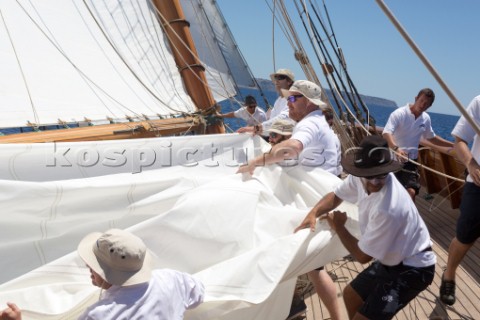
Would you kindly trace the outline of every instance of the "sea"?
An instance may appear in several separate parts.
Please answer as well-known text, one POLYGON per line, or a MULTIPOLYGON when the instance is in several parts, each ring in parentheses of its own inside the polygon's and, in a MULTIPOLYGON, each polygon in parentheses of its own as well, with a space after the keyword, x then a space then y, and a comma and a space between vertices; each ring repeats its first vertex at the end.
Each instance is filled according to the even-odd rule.
MULTIPOLYGON (((371 114, 375 120, 377 126, 384 127, 390 114, 399 106, 394 102, 390 100, 366 96, 362 96, 371 114)), ((445 139, 453 142, 454 140, 451 133, 460 116, 457 116, 437 113, 428 111, 432 121, 432 125, 435 133, 445 139)), ((253 95, 256 99, 259 106, 266 111, 266 104, 259 90, 257 89, 245 88, 240 88, 240 94, 235 97, 236 100, 243 101, 246 95, 253 95)), ((234 132, 239 128, 245 126, 245 121, 234 118, 225 118, 225 124, 228 132, 234 132)), ((278 96, 277 92, 271 87, 268 86, 262 90, 264 96, 270 105, 273 105, 278 96)), ((225 113, 236 110, 240 107, 238 104, 233 104, 229 101, 224 101, 219 104, 222 106, 222 113, 225 113)), ((431 108, 432 109, 436 108, 434 104, 431 108)))
MULTIPOLYGON (((244 87, 239 90, 240 94, 235 97, 234 101, 243 101, 247 95, 253 95, 256 99, 259 107, 265 110, 267 109, 266 104, 273 105, 278 96, 271 81, 263 79, 257 79, 262 90, 244 87)), ((391 112, 397 107, 396 103, 391 100, 367 96, 362 96, 366 105, 369 109, 371 114, 375 120, 377 126, 384 127, 391 112)), ((452 130, 460 116, 457 116, 428 112, 432 120, 433 127, 436 134, 448 140, 453 141, 451 134, 452 130)), ((233 118, 224 118, 227 132, 234 132, 239 128, 245 126, 244 120, 233 118)), ((219 103, 222 108, 222 113, 226 113, 237 110, 241 106, 237 103, 233 103, 232 100, 226 100, 219 103)), ((29 127, 21 127, 23 128, 5 129, 0 129, 0 135, 23 132, 30 132, 34 130, 29 127)), ((46 127, 41 127, 41 130, 47 130, 62 129, 61 125, 54 125, 46 127)), ((75 127, 79 124, 71 123, 69 127, 75 127)))

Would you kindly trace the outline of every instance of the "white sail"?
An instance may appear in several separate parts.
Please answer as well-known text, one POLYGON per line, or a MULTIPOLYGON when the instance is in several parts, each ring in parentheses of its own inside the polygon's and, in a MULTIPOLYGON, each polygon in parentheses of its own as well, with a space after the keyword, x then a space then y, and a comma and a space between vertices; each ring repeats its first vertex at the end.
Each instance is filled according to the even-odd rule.
POLYGON ((0 4, 2 19, 0 23, 0 60, 2 64, 2 74, 0 78, 0 106, 1 110, 0 127, 16 127, 26 125, 27 121, 39 124, 57 123, 59 119, 66 121, 100 120, 108 117, 125 120, 125 116, 137 117, 175 114, 181 112, 191 112, 195 110, 190 97, 186 94, 179 74, 156 17, 156 11, 148 1, 121 1, 111 0, 101 1, 61 0, 32 1, 22 0, 2 0, 0 4))
POLYGON ((216 1, 208 0, 182 0, 181 3, 187 20, 191 25, 190 29, 200 58, 202 62, 206 67, 207 80, 212 90, 217 101, 223 100, 236 94, 236 86, 252 87, 254 85, 252 77, 244 60, 216 4, 216 1))
MULTIPOLYGON (((89 232, 106 230, 112 227, 127 228, 142 237, 157 256, 156 267, 176 269, 192 273, 204 283, 206 288, 205 303, 186 314, 186 319, 282 319, 287 315, 297 276, 347 254, 346 250, 332 233, 326 223, 321 223, 314 234, 307 229, 294 234, 293 230, 319 198, 340 182, 337 177, 319 168, 290 167, 282 168, 276 165, 258 169, 253 179, 235 173, 239 162, 266 150, 268 143, 257 137, 253 139, 246 135, 222 135, 130 140, 125 144, 108 142, 98 143, 58 143, 55 166, 48 155, 51 145, 1 145, 1 161, 10 169, 1 172, 0 186, 3 208, 0 217, 0 254, 9 258, 0 260, 1 282, 14 279, 0 285, 0 305, 14 300, 24 312, 24 319, 73 319, 98 297, 98 290, 92 286, 88 270, 74 251, 80 239, 89 232), (112 157, 112 150, 124 155, 127 160, 112 157), (38 165, 29 169, 26 159, 38 165)), ((357 208, 344 202, 339 209, 349 212, 350 218, 347 227, 358 235, 357 208)))

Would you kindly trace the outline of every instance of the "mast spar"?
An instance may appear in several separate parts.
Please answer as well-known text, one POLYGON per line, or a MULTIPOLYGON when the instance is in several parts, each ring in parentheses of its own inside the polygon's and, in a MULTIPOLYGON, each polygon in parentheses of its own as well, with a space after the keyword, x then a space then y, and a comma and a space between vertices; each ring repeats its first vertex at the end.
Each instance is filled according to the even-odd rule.
MULTIPOLYGON (((187 91, 197 108, 197 109, 205 111, 215 105, 215 101, 207 83, 203 65, 199 61, 197 52, 189 28, 189 24, 186 20, 179 0, 163 1, 165 0, 154 0, 153 2, 161 15, 160 20, 165 26, 165 30, 167 37, 172 49, 173 55, 183 80, 187 91)), ((225 129, 222 123, 207 125, 207 133, 224 133, 225 129)))

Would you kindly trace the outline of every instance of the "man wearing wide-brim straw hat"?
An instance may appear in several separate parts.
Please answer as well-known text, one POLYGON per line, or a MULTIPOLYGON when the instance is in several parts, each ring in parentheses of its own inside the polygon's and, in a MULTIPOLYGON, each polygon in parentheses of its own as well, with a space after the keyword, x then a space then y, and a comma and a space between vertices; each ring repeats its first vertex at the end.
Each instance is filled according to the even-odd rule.
POLYGON ((429 232, 409 194, 392 173, 401 169, 403 164, 392 159, 392 155, 386 140, 379 136, 369 136, 363 139, 359 147, 347 151, 342 160, 343 169, 351 174, 330 193, 324 196, 308 214, 295 231, 309 227, 314 233, 317 218, 326 220, 332 229, 339 237, 342 243, 357 261, 361 263, 374 262, 357 276, 344 290, 344 299, 350 319, 390 319, 420 293, 430 285, 434 278, 436 258, 432 250, 429 232), (358 205, 358 215, 361 237, 357 240, 345 226, 348 217, 345 212, 334 211, 344 200, 358 205))

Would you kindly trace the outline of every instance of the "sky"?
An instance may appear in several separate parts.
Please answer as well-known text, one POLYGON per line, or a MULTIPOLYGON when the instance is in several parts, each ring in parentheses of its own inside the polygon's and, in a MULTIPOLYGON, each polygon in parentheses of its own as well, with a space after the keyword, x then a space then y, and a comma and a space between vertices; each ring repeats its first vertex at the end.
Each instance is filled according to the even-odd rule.
MULTIPOLYGON (((437 98, 429 111, 444 114, 460 115, 458 109, 385 15, 375 0, 325 0, 336 38, 345 55, 350 76, 361 94, 393 100, 399 107, 413 101, 419 90, 425 87, 433 88, 437 98)), ((470 101, 480 93, 480 0, 386 0, 386 4, 403 26, 463 106, 467 107, 470 101)), ((275 41, 272 35, 272 14, 265 0, 216 0, 239 47, 255 77, 268 79, 270 73, 279 68, 289 68, 294 72, 296 79, 306 78, 293 56, 293 50, 278 26, 275 27, 275 41)), ((285 0, 288 10, 298 33, 305 34, 301 21, 292 0, 285 0)), ((316 60, 307 37, 303 35, 302 42, 311 60, 316 60)), ((324 88, 328 87, 316 61, 314 67, 324 88)), ((323 7, 323 0, 316 0, 318 4, 323 7)))

